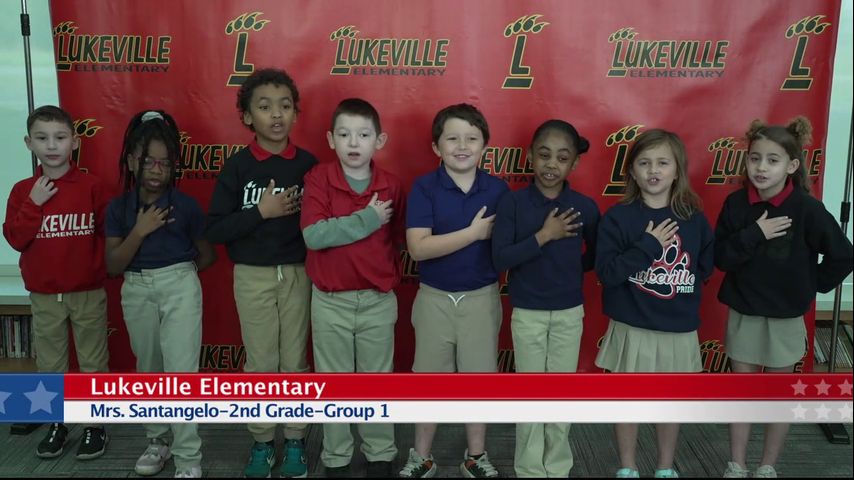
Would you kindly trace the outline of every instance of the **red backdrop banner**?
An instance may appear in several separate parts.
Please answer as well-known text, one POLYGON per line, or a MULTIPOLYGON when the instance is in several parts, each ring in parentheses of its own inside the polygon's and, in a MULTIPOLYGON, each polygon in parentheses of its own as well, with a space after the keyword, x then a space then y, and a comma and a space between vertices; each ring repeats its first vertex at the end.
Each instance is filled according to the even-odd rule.
MULTIPOLYGON (((691 2, 664 0, 653 3, 598 0, 524 2, 507 0, 435 1, 186 0, 182 1, 52 0, 51 11, 61 105, 72 114, 83 143, 76 154, 80 165, 118 188, 118 160, 123 132, 131 116, 141 109, 163 108, 175 117, 182 132, 182 176, 178 186, 207 207, 216 177, 227 157, 253 138, 241 122, 235 105, 237 88, 254 69, 269 66, 286 69, 296 80, 301 95, 300 114, 290 138, 323 161, 338 161, 324 139, 333 109, 343 97, 363 97, 377 106, 390 141, 375 160, 410 186, 415 177, 436 168, 438 161, 430 147, 430 126, 434 113, 451 103, 468 102, 479 106, 489 121, 492 137, 480 167, 506 180, 514 190, 529 184, 531 173, 526 152, 534 128, 549 117, 571 121, 592 145, 570 177, 573 188, 597 200, 602 212, 616 202, 624 184, 623 159, 632 140, 645 129, 660 127, 677 132, 687 145, 691 183, 704 200, 707 216, 714 225, 725 196, 739 187, 746 146, 741 137, 754 117, 778 124, 805 114, 815 127, 814 140, 804 155, 820 196, 833 64, 840 6, 835 0, 691 2)), ((245 359, 232 291, 232 265, 221 247, 219 263, 201 274, 204 296, 203 371, 237 371, 245 359)), ((700 334, 705 370, 719 373, 728 367, 723 344, 726 309, 715 298, 722 276, 718 271, 705 287, 700 334)), ((416 264, 404 253, 405 279, 397 290, 399 305, 395 359, 396 371, 409 371, 414 353, 410 312, 418 281, 416 264)), ((593 360, 608 321, 601 312, 600 286, 591 272, 585 282, 585 322, 579 371, 596 372, 593 360)), ((108 284, 111 368, 121 371, 134 368, 119 300, 119 280, 108 284)), ((502 371, 512 370, 512 344, 509 332, 510 299, 504 296, 505 320, 500 339, 502 371)), ((814 315, 808 315, 810 353, 798 367, 810 370, 814 315)))

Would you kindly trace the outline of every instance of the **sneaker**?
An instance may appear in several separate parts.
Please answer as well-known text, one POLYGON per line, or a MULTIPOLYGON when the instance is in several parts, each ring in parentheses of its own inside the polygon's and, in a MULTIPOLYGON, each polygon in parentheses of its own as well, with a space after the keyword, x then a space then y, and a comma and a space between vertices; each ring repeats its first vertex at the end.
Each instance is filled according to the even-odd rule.
POLYGON ((620 468, 616 473, 615 478, 639 478, 639 474, 638 470, 629 468, 620 468))
POLYGON ((392 478, 392 461, 368 461, 366 465, 366 478, 392 478))
POLYGON ((464 462, 460 466, 460 470, 463 476, 467 478, 496 478, 499 474, 498 470, 492 465, 485 450, 480 457, 476 459, 468 455, 468 451, 466 450, 464 462))
POLYGON ((250 452, 250 457, 247 465, 244 469, 244 476, 248 478, 270 478, 272 466, 275 462, 275 449, 272 444, 264 442, 255 442, 250 452))
POLYGON ((672 468, 667 469, 657 469, 654 474, 654 478, 679 478, 678 473, 672 468))
POLYGON ((328 478, 350 478, 352 473, 350 464, 345 465, 337 467, 325 467, 325 476, 328 478))
POLYGON ((280 476, 286 478, 302 478, 307 477, 307 464, 305 456, 305 447, 304 440, 300 439, 290 439, 285 441, 285 452, 280 472, 280 476))
POLYGON ((753 475, 753 478, 777 478, 777 473, 774 467, 770 465, 763 465, 756 469, 753 475))
POLYGON ((399 472, 399 477, 404 478, 430 478, 436 475, 437 466, 431 454, 428 458, 424 458, 417 454, 414 448, 410 448, 408 460, 404 466, 399 472))
POLYGON ((97 458, 103 455, 108 441, 108 437, 103 427, 85 427, 76 455, 77 460, 89 460, 97 458))
POLYGON ((38 444, 36 454, 40 458, 54 458, 60 456, 63 452, 63 447, 67 441, 68 429, 63 423, 52 423, 49 428, 47 434, 42 441, 38 444))
POLYGON ((749 475, 749 471, 743 468, 736 462, 729 461, 726 469, 723 474, 723 478, 747 478, 749 475))
POLYGON ((200 466, 194 466, 187 468, 177 468, 175 473, 174 478, 202 478, 202 471, 200 466))
POLYGON ((146 449, 136 462, 134 470, 139 475, 147 476, 156 475, 161 472, 164 467, 165 462, 172 456, 168 445, 162 440, 157 438, 153 438, 146 449))

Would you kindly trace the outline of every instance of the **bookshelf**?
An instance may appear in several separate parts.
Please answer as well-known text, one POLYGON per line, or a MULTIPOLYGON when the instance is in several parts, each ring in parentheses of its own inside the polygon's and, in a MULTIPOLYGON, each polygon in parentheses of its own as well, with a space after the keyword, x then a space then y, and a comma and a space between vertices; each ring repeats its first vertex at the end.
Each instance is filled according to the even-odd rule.
MULTIPOLYGON (((854 331, 852 325, 852 311, 841 311, 837 337, 836 360, 835 372, 852 372, 852 360, 854 360, 854 331)), ((814 372, 825 372, 829 370, 828 365, 831 340, 832 320, 832 311, 817 311, 816 316, 816 326, 814 344, 814 372)))
POLYGON ((31 311, 29 305, 0 305, 0 353, 0 373, 21 372, 36 372, 35 360, 31 355, 32 350, 30 338, 32 333, 31 326, 31 311))

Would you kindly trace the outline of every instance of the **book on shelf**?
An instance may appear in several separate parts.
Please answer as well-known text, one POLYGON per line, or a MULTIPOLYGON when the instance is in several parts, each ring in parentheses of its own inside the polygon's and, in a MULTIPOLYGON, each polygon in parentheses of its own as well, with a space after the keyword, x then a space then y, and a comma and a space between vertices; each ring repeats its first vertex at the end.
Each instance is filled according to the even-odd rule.
MULTIPOLYGON (((836 351, 835 368, 852 368, 852 344, 849 340, 848 333, 844 328, 839 329, 836 340, 836 351)), ((818 327, 815 331, 815 357, 816 363, 826 364, 830 362, 831 336, 831 327, 818 327)))
POLYGON ((0 358, 34 358, 33 339, 33 331, 31 323, 31 317, 27 315, 4 315, 0 317, 0 358))

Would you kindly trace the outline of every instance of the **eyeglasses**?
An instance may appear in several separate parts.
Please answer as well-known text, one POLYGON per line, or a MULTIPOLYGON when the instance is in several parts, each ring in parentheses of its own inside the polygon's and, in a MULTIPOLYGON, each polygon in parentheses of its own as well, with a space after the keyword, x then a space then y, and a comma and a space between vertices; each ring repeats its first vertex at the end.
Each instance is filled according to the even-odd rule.
POLYGON ((163 170, 170 169, 170 164, 169 160, 165 160, 155 159, 150 157, 146 157, 142 164, 142 168, 146 170, 151 170, 158 166, 163 170))

